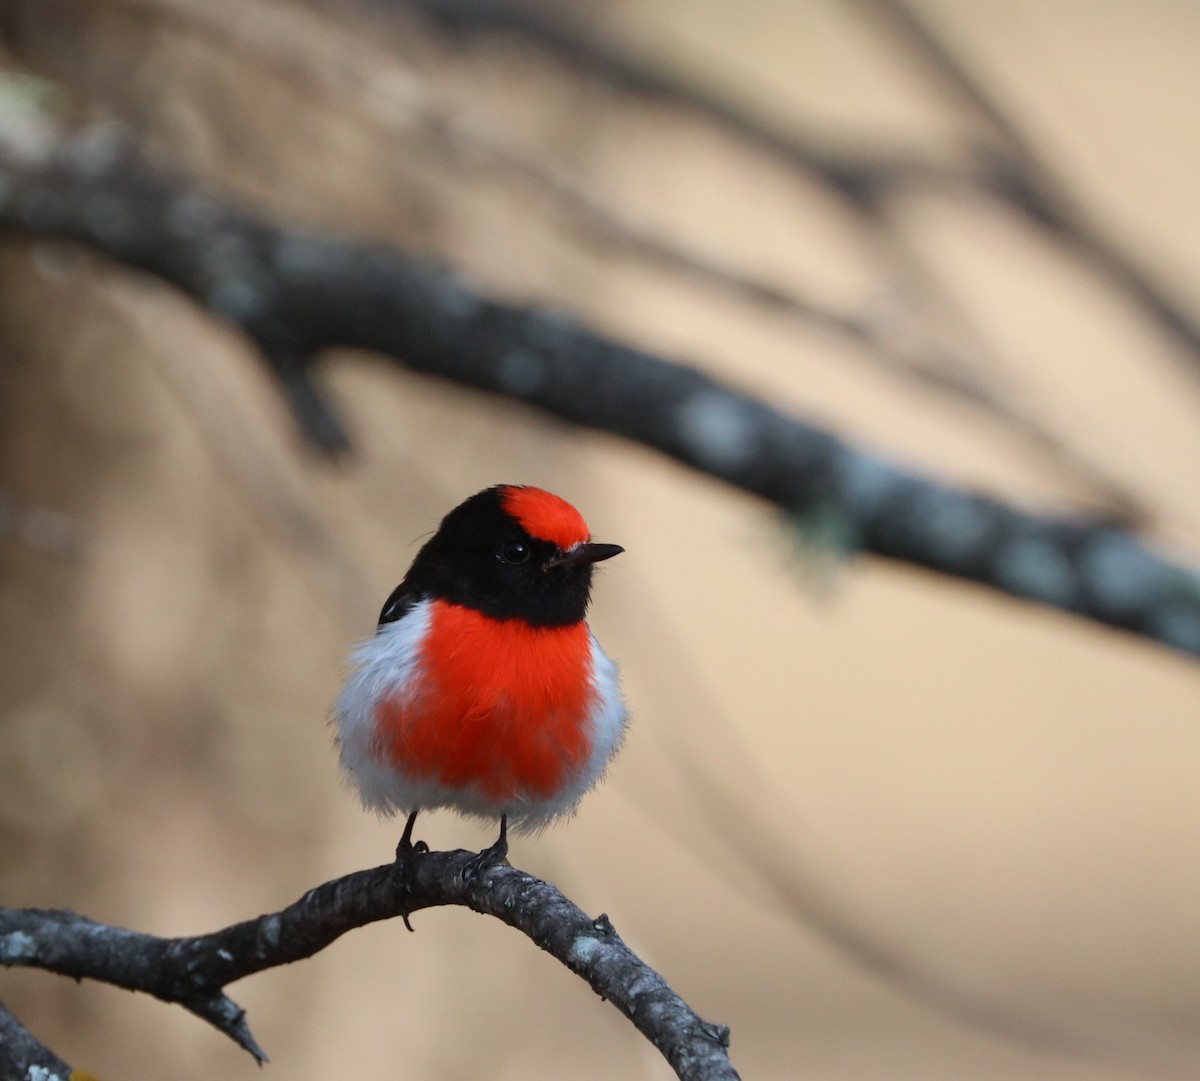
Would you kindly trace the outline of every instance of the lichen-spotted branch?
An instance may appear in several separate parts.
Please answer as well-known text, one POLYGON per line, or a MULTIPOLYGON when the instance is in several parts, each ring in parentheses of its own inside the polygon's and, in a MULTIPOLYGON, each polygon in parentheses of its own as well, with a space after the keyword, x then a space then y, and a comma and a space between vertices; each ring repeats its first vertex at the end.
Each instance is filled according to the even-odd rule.
POLYGON ((95 1081, 84 1074, 71 1070, 70 1066, 36 1038, 8 1009, 4 1004, 0 1002, 0 1081, 95 1081))
POLYGON ((771 502, 797 518, 830 521, 847 548, 901 561, 1144 636, 1200 657, 1200 573, 1151 549, 1128 530, 1100 520, 1035 513, 949 484, 866 451, 685 364, 673 362, 597 334, 565 314, 499 302, 470 288, 456 276, 394 248, 357 245, 341 238, 284 228, 152 170, 122 141, 93 132, 14 143, 0 134, 0 227, 78 242, 167 280, 252 337, 289 393, 298 418, 315 441, 334 447, 345 440, 339 424, 310 381, 311 364, 322 350, 336 346, 375 350, 416 371, 501 394, 573 423, 624 437, 771 502))
MULTIPOLYGON (((311 957, 351 929, 436 906, 457 905, 495 918, 521 932, 577 974, 634 1023, 685 1081, 728 1081, 737 1077, 728 1057, 729 1029, 702 1020, 656 971, 649 967, 623 942, 606 916, 590 918, 553 886, 507 864, 480 865, 478 855, 466 851, 430 852, 417 850, 396 863, 354 873, 318 886, 284 909, 207 934, 169 939, 102 924, 67 911, 32 909, 0 909, 0 965, 39 968, 78 979, 91 978, 179 1004, 203 1018, 263 1062, 266 1057, 252 1036, 243 1012, 225 993, 226 985, 263 970, 311 957)), ((6 1050, 0 1040, 0 1078, 6 1077, 6 1050)))

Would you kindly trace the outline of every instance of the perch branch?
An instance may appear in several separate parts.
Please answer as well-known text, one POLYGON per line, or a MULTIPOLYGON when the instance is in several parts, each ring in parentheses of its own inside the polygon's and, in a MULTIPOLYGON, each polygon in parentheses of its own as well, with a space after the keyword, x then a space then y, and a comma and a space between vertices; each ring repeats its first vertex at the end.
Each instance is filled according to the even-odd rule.
POLYGON ((73 1071, 71 1067, 29 1032, 1 1001, 0 1003, 0 1081, 83 1081, 84 1076, 73 1071))
POLYGON ((493 917, 519 931, 574 972, 625 1015, 659 1049, 680 1078, 695 1081, 737 1078, 728 1057, 729 1029, 701 1020, 664 980, 625 945, 606 916, 591 919, 553 886, 504 863, 478 869, 476 854, 460 850, 449 852, 414 852, 403 861, 353 873, 314 888, 288 907, 205 935, 167 939, 99 923, 66 911, 0 908, 0 964, 38 968, 79 979, 95 979, 182 1005, 207 1021, 263 1062, 265 1055, 254 1040, 241 1009, 224 993, 229 983, 261 971, 311 957, 351 929, 436 906, 457 905, 493 917))

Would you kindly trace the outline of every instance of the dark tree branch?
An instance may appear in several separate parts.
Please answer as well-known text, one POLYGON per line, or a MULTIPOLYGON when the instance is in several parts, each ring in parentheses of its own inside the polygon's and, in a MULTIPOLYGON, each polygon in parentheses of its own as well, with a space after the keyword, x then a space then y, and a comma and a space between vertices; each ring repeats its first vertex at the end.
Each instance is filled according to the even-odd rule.
MULTIPOLYGON (((38 968, 76 978, 90 978, 148 994, 193 1011, 262 1061, 266 1057, 253 1039, 241 1010, 223 991, 229 983, 261 971, 311 957, 351 929, 436 906, 457 905, 495 918, 521 932, 569 968, 631 1020, 685 1081, 712 1081, 738 1078, 728 1058, 729 1029, 701 1020, 665 981, 625 945, 605 915, 592 920, 553 886, 504 863, 479 870, 476 854, 460 850, 449 852, 415 852, 404 861, 354 873, 316 887, 287 908, 206 935, 167 939, 101 924, 66 911, 0 908, 0 964, 38 968)), ((2 1046, 6 1014, 0 1012, 0 1042, 2 1046)))
MULTIPOLYGON (((739 301, 838 336, 856 346, 855 354, 888 372, 974 408, 1015 433, 1075 481, 1091 488, 1109 515, 1126 524, 1146 524, 1154 514, 1134 492, 996 383, 939 332, 923 326, 938 320, 897 319, 868 301, 845 310, 665 241, 618 214, 555 165, 524 153, 488 128, 473 124, 445 105, 413 69, 386 47, 372 44, 334 20, 295 6, 257 8, 254 20, 245 20, 240 0, 108 0, 169 22, 220 47, 241 49, 250 63, 285 72, 307 85, 315 80, 333 95, 351 95, 359 108, 384 130, 409 139, 416 133, 454 169, 479 169, 537 195, 583 243, 637 259, 706 288, 719 290, 739 301)), ((486 13, 473 6, 459 10, 439 0, 440 11, 453 25, 470 23, 477 14, 486 25, 539 27, 538 17, 490 4, 486 13)), ((344 443, 344 434, 303 400, 312 390, 302 382, 288 389, 300 398, 304 413, 324 420, 323 441, 344 443)), ((563 43, 567 50, 590 49, 604 68, 605 48, 568 33, 563 43)), ((920 292, 937 293, 925 275, 920 292)), ((623 64, 618 64, 611 76, 620 81, 623 64)), ((903 261, 913 264, 918 257, 910 250, 903 261)), ((923 277, 911 268, 907 278, 923 277)))
POLYGON ((1200 575, 1141 544, 1132 534, 1103 521, 1033 514, 982 494, 964 491, 854 447, 698 371, 600 336, 561 314, 498 302, 474 292, 453 275, 393 249, 355 245, 337 238, 282 228, 154 173, 114 138, 93 132, 52 143, 54 152, 24 156, 0 145, 0 227, 78 242, 170 281, 252 337, 292 394, 293 406, 312 437, 326 446, 339 443, 340 426, 310 381, 312 359, 323 349, 340 346, 379 350, 414 370, 518 399, 566 421, 626 437, 769 501, 792 514, 834 516, 849 547, 926 568, 1157 640, 1200 656, 1200 575))
MULTIPOLYGON (((704 87, 655 67, 554 16, 496 0, 369 0, 377 6, 404 6, 416 10, 460 37, 487 30, 517 34, 583 70, 625 91, 687 109, 756 149, 807 174, 842 201, 882 242, 888 232, 883 207, 889 198, 908 188, 973 189, 995 196, 1067 246, 1143 310, 1146 316, 1185 347, 1191 373, 1200 373, 1200 321, 1171 296, 1138 259, 1086 217, 1064 185, 989 89, 944 43, 931 24, 903 0, 858 0, 864 10, 890 31, 934 77, 951 98, 967 108, 985 132, 968 166, 953 167, 912 154, 847 151, 811 132, 800 133, 767 120, 704 87)), ((885 244, 902 275, 926 294, 941 293, 913 252, 885 244)))
MULTIPOLYGON (((560 212, 563 222, 592 243, 614 248, 687 279, 846 338, 893 371, 995 414, 1099 489, 1116 506, 1131 507, 1134 499, 1111 479, 1100 476, 1095 466, 1075 461, 1070 450, 1032 418, 1022 414, 958 356, 935 341, 899 342, 886 321, 869 309, 842 310, 690 252, 643 231, 604 206, 562 172, 511 147, 486 130, 470 125, 438 103, 408 70, 383 49, 373 50, 358 36, 297 9, 262 10, 252 22, 239 17, 240 7, 229 9, 211 0, 114 0, 179 22, 192 32, 244 49, 251 59, 268 60, 306 78, 318 77, 333 91, 353 90, 373 118, 389 130, 411 134, 417 129, 435 141, 460 166, 481 167, 506 176, 539 194, 560 212), (369 73, 386 70, 398 92, 386 93, 369 73)), ((628 89, 677 97, 687 104, 705 105, 667 80, 552 21, 502 5, 436 2, 415 4, 424 14, 435 16, 436 25, 462 30, 481 26, 524 30, 548 41, 567 56, 599 70, 628 89)), ((822 157, 814 150, 801 150, 801 157, 822 157)), ((750 118, 732 121, 740 131, 750 118)))
MULTIPOLYGON (((988 352, 981 331, 913 246, 901 239, 886 211, 889 197, 914 187, 980 190, 1011 204, 1041 228, 1048 228, 1104 273, 1167 330, 1185 339, 1200 354, 1200 338, 1189 339, 1190 315, 1173 302, 1132 257, 1088 227, 1027 146, 974 79, 945 50, 935 53, 935 67, 954 92, 966 97, 996 140, 979 146, 970 164, 956 168, 911 154, 850 151, 814 133, 777 124, 699 84, 638 59, 617 46, 545 12, 493 0, 365 0, 373 6, 411 8, 460 40, 485 32, 513 33, 622 91, 691 112, 755 149, 806 175, 839 200, 879 248, 894 277, 918 302, 926 322, 949 322, 973 349, 944 344, 927 332, 917 350, 896 346, 865 313, 840 313, 705 262, 625 228, 597 233, 603 239, 619 238, 640 255, 707 284, 717 284, 760 305, 792 311, 872 349, 877 360, 927 386, 985 409, 1096 491, 1114 515, 1131 524, 1145 524, 1152 515, 1139 498, 1027 410, 1007 399, 969 359, 972 350, 985 359, 988 352)), ((585 225, 621 225, 560 184, 555 190, 530 168, 523 172, 585 225)), ((511 170, 520 163, 507 159, 493 161, 511 170)), ((870 9, 875 0, 861 0, 870 9)))
MULTIPOLYGON (((43 1081, 67 1081, 72 1074, 72 1068, 32 1035, 0 1001, 0 1081, 32 1081, 39 1078, 43 1081)), ((3 948, 0 944, 0 962, 3 961, 3 948)))

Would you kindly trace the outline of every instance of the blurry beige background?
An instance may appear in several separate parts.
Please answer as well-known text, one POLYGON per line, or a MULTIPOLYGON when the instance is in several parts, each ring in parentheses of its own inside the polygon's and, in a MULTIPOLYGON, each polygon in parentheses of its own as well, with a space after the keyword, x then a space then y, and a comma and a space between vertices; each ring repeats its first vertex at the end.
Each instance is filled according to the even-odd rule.
MULTIPOLYGON (((734 1061, 745 1078, 1096 1080, 1200 1074, 1200 682, 1196 665, 1161 648, 908 569, 865 560, 841 567, 797 542, 767 508, 633 446, 569 430, 517 406, 406 374, 374 357, 335 355, 320 371, 356 442, 353 455, 331 464, 305 448, 247 343, 162 285, 59 245, 0 242, 0 495, 45 514, 0 540, 0 900, 61 908, 163 935, 201 932, 286 904, 319 881, 388 859, 399 827, 363 815, 339 780, 326 717, 350 642, 371 632, 380 605, 441 513, 495 481, 543 484, 579 505, 597 537, 628 549, 599 576, 592 624, 623 669, 634 725, 608 780, 567 827, 513 844, 512 858, 615 926, 706 1017, 732 1025, 734 1061)), ((589 242, 529 187, 407 130, 394 105, 414 90, 481 134, 564 173, 604 207, 649 234, 846 309, 891 303, 878 255, 826 194, 693 118, 604 90, 513 38, 484 38, 462 51, 413 23, 319 3, 84 0, 6 4, 13 60, 51 81, 58 108, 128 123, 162 164, 200 177, 279 218, 429 251, 495 294, 569 308, 609 334, 699 364, 886 453, 1040 508, 1095 505, 1095 491, 990 417, 881 370, 844 341, 589 242)), ((353 933, 313 960, 234 985, 279 1078, 667 1078, 667 1065, 613 1009, 515 933, 463 911, 443 910, 353 933)), ((1200 392, 1180 349, 1092 275, 983 198, 922 194, 896 205, 895 228, 937 271, 991 350, 985 374, 1144 503, 1159 543, 1200 553, 1200 392)), ((1170 0, 992 4, 927 0, 919 8, 998 94, 1093 215, 1193 307, 1200 306, 1198 7, 1170 0)), ((964 122, 856 7, 824 1, 632 0, 561 8, 611 38, 766 115, 865 148, 911 147, 953 161, 964 122)), ((113 989, 29 972, 0 972, 0 998, 64 1057, 104 1078, 259 1077, 250 1059, 185 1012, 113 989)), ((493 833, 440 814, 422 822, 432 846, 481 846, 493 833)))

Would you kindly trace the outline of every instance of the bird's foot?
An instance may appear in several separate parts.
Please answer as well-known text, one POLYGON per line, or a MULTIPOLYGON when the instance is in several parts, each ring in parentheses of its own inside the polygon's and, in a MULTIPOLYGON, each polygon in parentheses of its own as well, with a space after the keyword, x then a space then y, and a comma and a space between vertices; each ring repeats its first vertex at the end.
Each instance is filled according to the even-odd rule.
POLYGON ((477 878, 493 866, 506 861, 508 852, 507 833, 507 816, 502 814, 499 837, 496 842, 473 857, 464 868, 463 875, 464 880, 470 882, 477 878))
MULTIPOLYGON (((414 858, 429 852, 429 846, 422 840, 412 842, 412 834, 418 811, 414 810, 410 814, 395 853, 396 867, 402 876, 403 888, 408 891, 415 868, 414 858)), ((402 911, 400 915, 408 931, 415 931, 409 919, 410 912, 402 911)))
POLYGON ((419 855, 429 852, 429 846, 422 839, 413 843, 412 838, 413 830, 418 811, 414 810, 408 817, 404 831, 396 849, 395 856, 397 862, 403 862, 413 855, 419 855))

